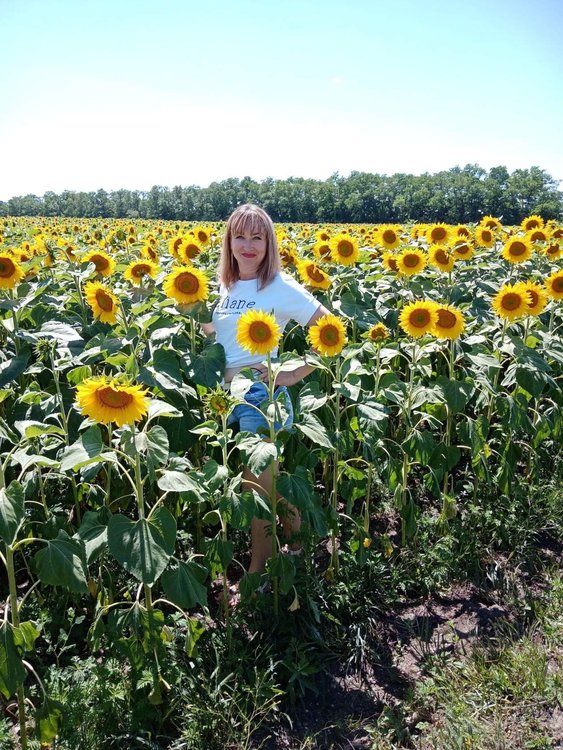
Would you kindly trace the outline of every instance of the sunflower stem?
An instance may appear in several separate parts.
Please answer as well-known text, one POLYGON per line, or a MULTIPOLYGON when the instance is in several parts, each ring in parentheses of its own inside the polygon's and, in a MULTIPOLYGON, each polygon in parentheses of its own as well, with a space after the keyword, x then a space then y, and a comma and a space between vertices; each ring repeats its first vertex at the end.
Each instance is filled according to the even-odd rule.
MULTIPOLYGON (((20 623, 17 596, 17 591, 15 575, 14 556, 14 551, 11 545, 6 545, 6 558, 5 558, 8 577, 9 589, 9 595, 11 622, 13 628, 19 628, 20 623)), ((18 683, 16 690, 18 710, 18 716, 20 731, 20 739, 22 750, 26 750, 28 746, 27 737, 25 702, 24 692, 22 683, 18 683)))
MULTIPOLYGON (((446 404, 447 413, 447 417, 444 441, 447 448, 449 448, 451 444, 452 418, 452 414, 449 405, 446 404)), ((455 380, 455 357, 454 348, 455 344, 454 339, 450 339, 449 356, 449 378, 451 381, 455 380)), ((449 471, 446 469, 444 477, 443 490, 443 495, 447 494, 449 475, 449 471)))
MULTIPOLYGON (((277 498, 276 475, 275 461, 272 467, 271 500, 271 508, 272 528, 271 532, 272 540, 272 564, 274 564, 274 571, 278 552, 277 525, 277 498)), ((267 355, 268 379, 268 385, 269 403, 274 405, 275 380, 272 369, 271 355, 269 351, 267 355)), ((277 618, 279 611, 279 582, 278 577, 274 574, 273 581, 273 596, 274 614, 277 618)), ((273 416, 268 416, 268 423, 271 443, 275 445, 275 405, 273 416)))
POLYGON ((500 376, 502 360, 502 348, 504 345, 505 336, 508 324, 508 320, 504 318, 500 342, 498 349, 499 367, 497 368, 493 377, 491 398, 490 399, 487 412, 487 420, 490 425, 494 405, 497 386, 500 376))
POLYGON ((339 441, 340 443, 340 402, 339 395, 334 386, 340 384, 341 366, 341 361, 339 356, 336 361, 335 376, 332 384, 334 413, 335 421, 335 447, 333 459, 333 470, 332 485, 331 502, 333 513, 333 524, 337 524, 335 529, 334 525, 331 534, 331 570, 334 575, 339 574, 339 558, 337 545, 338 491, 339 441))
POLYGON ((86 306, 84 300, 84 299, 77 272, 72 274, 74 280, 81 309, 81 313, 83 325, 84 329, 88 324, 88 322, 86 306))

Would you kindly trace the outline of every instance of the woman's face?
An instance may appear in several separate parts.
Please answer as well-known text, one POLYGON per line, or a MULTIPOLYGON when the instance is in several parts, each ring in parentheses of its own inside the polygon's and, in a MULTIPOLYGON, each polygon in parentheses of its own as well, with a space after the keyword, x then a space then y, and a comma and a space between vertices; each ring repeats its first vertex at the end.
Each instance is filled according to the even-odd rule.
POLYGON ((231 249, 234 257, 238 264, 239 276, 241 280, 255 279, 258 274, 258 270, 266 255, 267 249, 267 240, 265 232, 261 230, 240 229, 231 233, 231 249))

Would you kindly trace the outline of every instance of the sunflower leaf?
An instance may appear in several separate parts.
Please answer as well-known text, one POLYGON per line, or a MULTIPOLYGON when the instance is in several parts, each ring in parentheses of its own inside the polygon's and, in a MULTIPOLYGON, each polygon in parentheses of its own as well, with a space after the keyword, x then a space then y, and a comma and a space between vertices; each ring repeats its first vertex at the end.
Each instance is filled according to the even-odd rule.
POLYGON ((84 592, 88 590, 86 581, 87 577, 86 552, 84 542, 76 537, 72 538, 63 530, 59 530, 58 536, 54 539, 43 541, 47 544, 34 555, 40 580, 46 584, 61 586, 75 592, 84 592))
POLYGON ((8 487, 0 489, 0 538, 8 545, 12 545, 17 535, 25 516, 24 499, 24 492, 20 483, 15 480, 13 480, 8 487))
POLYGON ((203 584, 208 574, 207 569, 197 563, 180 561, 175 560, 173 565, 167 568, 162 575, 162 584, 166 597, 179 606, 189 610, 199 604, 203 606, 207 606, 207 589, 203 584))

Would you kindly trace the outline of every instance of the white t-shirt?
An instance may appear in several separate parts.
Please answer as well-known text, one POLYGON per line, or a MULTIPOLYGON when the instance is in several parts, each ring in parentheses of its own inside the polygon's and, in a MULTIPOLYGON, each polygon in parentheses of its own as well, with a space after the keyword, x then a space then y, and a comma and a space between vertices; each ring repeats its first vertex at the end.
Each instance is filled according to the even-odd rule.
MULTIPOLYGON (((250 310, 260 310, 267 313, 273 313, 277 323, 283 332, 289 320, 294 320, 301 325, 306 325, 321 303, 308 291, 292 278, 279 272, 267 286, 258 291, 258 279, 236 281, 229 291, 221 284, 219 300, 213 312, 212 320, 216 333, 216 341, 224 347, 227 368, 249 366, 262 362, 264 355, 252 355, 238 344, 236 337, 238 320, 242 314, 250 310)), ((277 349, 274 349, 271 356, 277 356, 277 349)))

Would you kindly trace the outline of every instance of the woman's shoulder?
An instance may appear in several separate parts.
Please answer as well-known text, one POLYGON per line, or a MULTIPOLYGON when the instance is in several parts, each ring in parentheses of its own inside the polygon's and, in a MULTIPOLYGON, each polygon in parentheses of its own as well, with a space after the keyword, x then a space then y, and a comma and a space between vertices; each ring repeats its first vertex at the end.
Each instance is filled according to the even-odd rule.
POLYGON ((285 271, 279 271, 271 282, 281 289, 283 288, 286 289, 302 290, 305 288, 297 280, 285 271))

